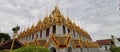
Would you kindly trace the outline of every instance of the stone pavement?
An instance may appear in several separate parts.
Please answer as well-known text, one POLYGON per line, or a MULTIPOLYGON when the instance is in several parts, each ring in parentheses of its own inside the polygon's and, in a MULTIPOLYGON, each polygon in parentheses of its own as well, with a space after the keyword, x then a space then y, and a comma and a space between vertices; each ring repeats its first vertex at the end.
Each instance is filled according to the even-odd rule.
POLYGON ((99 48, 99 52, 109 52, 111 51, 106 51, 103 49, 99 48))

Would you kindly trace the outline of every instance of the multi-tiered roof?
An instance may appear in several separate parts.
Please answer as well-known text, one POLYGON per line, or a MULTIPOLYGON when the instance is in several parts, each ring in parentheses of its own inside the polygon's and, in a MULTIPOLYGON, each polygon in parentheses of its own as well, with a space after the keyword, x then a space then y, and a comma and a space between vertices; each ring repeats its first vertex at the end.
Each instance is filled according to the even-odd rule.
POLYGON ((68 18, 70 17, 65 18, 63 14, 61 14, 60 9, 59 11, 58 7, 54 7, 56 8, 51 12, 53 13, 48 16, 45 16, 44 20, 43 21, 39 20, 36 26, 34 26, 34 23, 31 28, 27 28, 27 30, 25 30, 19 34, 18 39, 19 39, 26 36, 33 34, 37 32, 41 29, 47 29, 45 28, 49 27, 54 24, 61 25, 63 24, 70 28, 74 30, 78 33, 81 34, 81 32, 83 36, 87 36, 86 37, 91 39, 91 38, 88 33, 81 28, 79 27, 81 26, 78 26, 73 22, 68 18))

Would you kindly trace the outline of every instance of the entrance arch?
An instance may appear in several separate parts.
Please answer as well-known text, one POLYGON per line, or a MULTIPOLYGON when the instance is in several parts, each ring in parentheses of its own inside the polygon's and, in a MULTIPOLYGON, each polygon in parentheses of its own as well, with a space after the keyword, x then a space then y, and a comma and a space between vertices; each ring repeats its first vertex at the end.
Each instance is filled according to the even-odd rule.
POLYGON ((72 52, 72 48, 70 47, 68 47, 68 52, 72 52))
POLYGON ((56 52, 56 50, 53 46, 51 49, 50 47, 50 51, 52 52, 56 52))

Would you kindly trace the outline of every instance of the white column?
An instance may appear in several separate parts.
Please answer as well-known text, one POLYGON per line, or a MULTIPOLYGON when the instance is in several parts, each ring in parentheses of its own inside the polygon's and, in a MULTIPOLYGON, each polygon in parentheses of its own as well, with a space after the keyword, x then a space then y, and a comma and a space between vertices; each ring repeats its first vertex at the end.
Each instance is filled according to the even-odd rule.
POLYGON ((27 36, 27 40, 29 43, 29 36, 27 36))
POLYGON ((53 27, 50 27, 50 35, 53 34, 53 27))
POLYGON ((75 30, 75 38, 77 38, 77 34, 75 30))
POLYGON ((38 36, 38 39, 40 39, 40 31, 37 32, 38 36))
POLYGON ((32 37, 33 35, 31 33, 31 39, 30 37, 32 43, 33 40, 32 37))
POLYGON ((65 25, 65 29, 66 33, 64 34, 68 34, 68 29, 65 25))
POLYGON ((43 39, 46 38, 46 30, 43 31, 42 29, 42 37, 43 39))

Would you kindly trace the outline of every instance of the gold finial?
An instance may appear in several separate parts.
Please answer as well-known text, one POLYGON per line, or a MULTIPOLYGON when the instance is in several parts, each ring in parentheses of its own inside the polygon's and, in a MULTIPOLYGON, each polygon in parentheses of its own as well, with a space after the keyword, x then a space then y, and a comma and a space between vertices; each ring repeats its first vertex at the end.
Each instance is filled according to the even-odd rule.
POLYGON ((48 17, 48 8, 47 6, 46 16, 44 17, 48 17))
POLYGON ((34 22, 35 18, 34 16, 33 25, 32 23, 32 28, 34 28, 34 22))
POLYGON ((40 17, 36 26, 39 26, 41 23, 40 17))
POLYGON ((56 0, 56 6, 60 7, 59 6, 59 0, 56 0))

